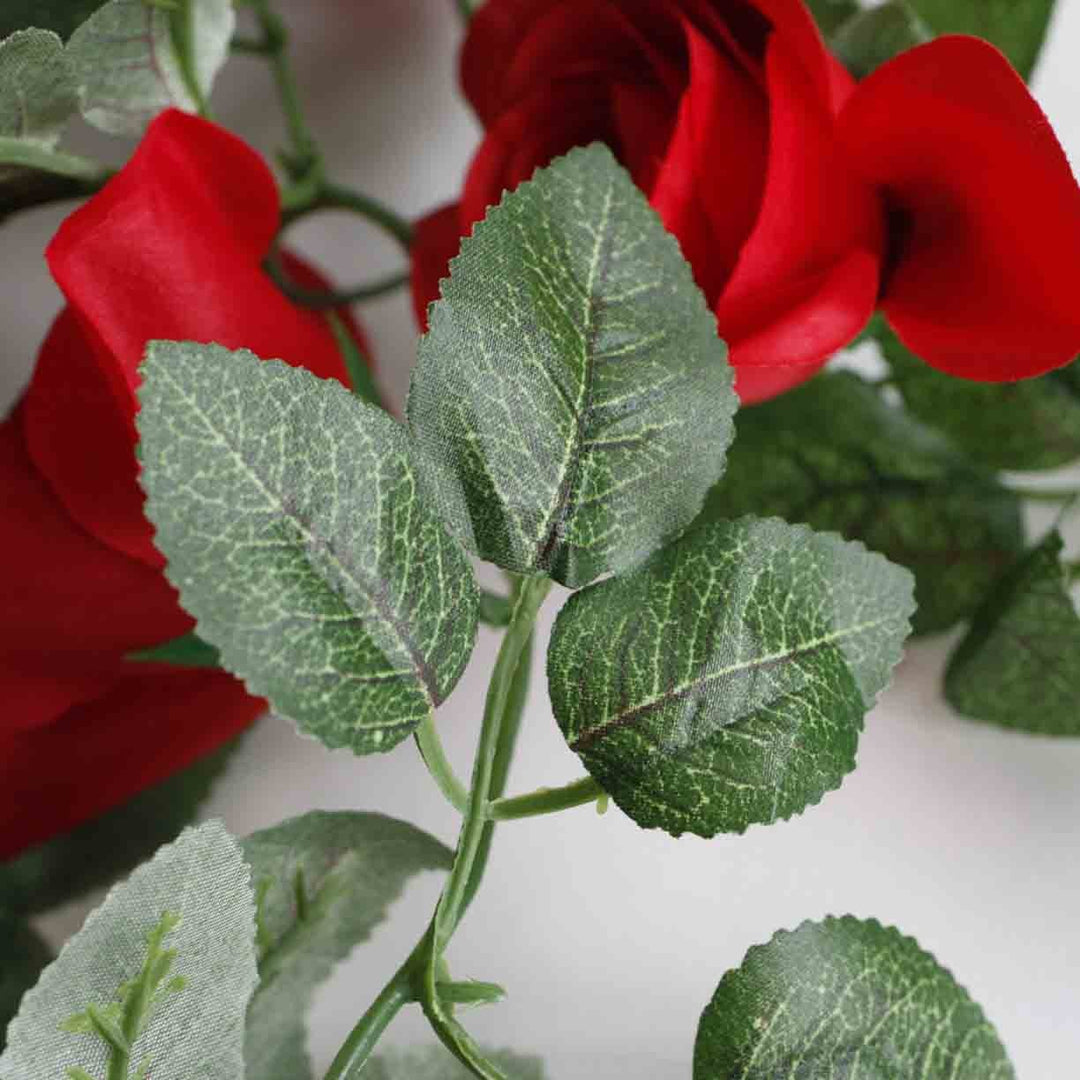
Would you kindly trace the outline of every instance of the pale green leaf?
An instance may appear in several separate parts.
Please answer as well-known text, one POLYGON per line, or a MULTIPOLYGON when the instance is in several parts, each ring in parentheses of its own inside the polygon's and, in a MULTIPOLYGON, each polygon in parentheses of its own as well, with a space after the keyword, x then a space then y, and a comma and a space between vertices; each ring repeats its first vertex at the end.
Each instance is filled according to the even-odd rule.
POLYGON ((807 6, 813 15, 823 34, 827 36, 833 33, 841 24, 859 11, 859 4, 853 0, 807 0, 807 6))
POLYGON ((974 613, 998 577, 1024 548, 1020 501, 983 468, 961 455, 943 436, 885 401, 876 389, 849 372, 827 373, 768 403, 741 411, 738 420, 738 437, 729 454, 727 474, 710 495, 702 519, 731 518, 748 513, 774 515, 860 541, 915 573, 917 610, 913 625, 917 634, 942 630, 974 613))
POLYGON ((911 575, 857 544, 778 521, 747 519, 702 524, 633 573, 596 584, 574 595, 559 614, 550 644, 548 671, 553 710, 562 732, 597 781, 638 825, 707 836, 788 817, 817 802, 852 770, 864 716, 888 682, 908 631, 913 608, 911 575))
POLYGON ((945 696, 956 709, 968 716, 1008 728, 1045 735, 1080 737, 1080 618, 1069 592, 1067 574, 1060 557, 1064 542, 1056 529, 1001 580, 951 658, 945 676, 945 696))
POLYGON ((349 746, 358 753, 388 750, 407 736, 451 691, 469 659, 477 628, 478 592, 469 559, 420 500, 412 451, 403 429, 382 410, 358 400, 336 381, 318 379, 308 371, 215 346, 154 342, 148 348, 139 419, 147 510, 183 605, 198 619, 198 636, 220 649, 223 666, 244 678, 253 693, 269 698, 275 710, 331 747, 349 746))
POLYGON ((20 917, 0 909, 0 1052, 5 1046, 5 1034, 8 1024, 17 1013, 22 996, 36 982, 41 971, 51 960, 51 954, 45 943, 29 925, 20 917))
POLYGON ((216 74, 226 60, 235 25, 235 14, 231 0, 176 0, 175 6, 155 3, 150 0, 109 0, 72 34, 67 50, 78 82, 83 116, 93 125, 112 134, 138 135, 158 112, 172 106, 194 113, 208 96, 216 74))
POLYGON ((453 853, 432 837, 406 823, 376 814, 347 812, 313 812, 275 827, 257 832, 243 842, 244 855, 252 869, 259 910, 260 983, 248 1009, 246 1039, 246 1075, 252 1080, 297 1080, 312 1075, 306 1049, 305 1014, 313 992, 338 964, 384 920, 389 906, 399 895, 410 877, 424 870, 447 869, 453 853))
POLYGON ((829 42, 831 50, 857 79, 865 78, 881 65, 902 52, 931 40, 934 34, 912 9, 907 0, 890 0, 879 6, 858 12, 842 23, 832 35, 829 42))
POLYGON ((69 118, 79 105, 70 63, 58 35, 46 30, 30 29, 16 32, 0 42, 0 136, 28 141, 49 149, 58 141, 69 118))
POLYGON ((895 929, 849 916, 805 923, 793 932, 778 932, 768 944, 750 948, 740 968, 727 972, 700 1020, 694 1054, 693 1080, 976 1080, 1014 1080, 1014 1072, 995 1033, 980 1008, 933 957, 895 929))
POLYGON ((94 1033, 72 1034, 61 1029, 64 1022, 94 1006, 99 1015, 110 1017, 107 1007, 144 968, 148 937, 170 912, 167 945, 175 954, 169 974, 184 978, 183 990, 172 984, 165 1001, 149 1015, 144 1031, 134 1040, 131 1058, 134 1067, 149 1056, 154 1080, 234 1080, 243 1073, 243 1016, 257 980, 255 948, 255 906, 247 868, 238 845, 217 821, 186 831, 109 894, 24 998, 18 1015, 9 1028, 7 1048, 0 1060, 2 1080, 40 1080, 67 1075, 69 1069, 83 1069, 95 1076, 104 1076, 110 1057, 109 1047, 94 1033))
POLYGON ((676 242, 606 147, 595 145, 570 152, 507 196, 466 239, 430 315, 430 330, 422 342, 407 405, 411 433, 423 451, 428 487, 452 532, 480 557, 517 572, 543 572, 570 586, 582 585, 608 570, 622 571, 682 532, 723 470, 736 402, 724 344, 676 242))
MULTIPOLYGON (((362 1080, 470 1080, 474 1074, 456 1060, 452 1054, 439 1044, 430 1047, 387 1051, 370 1060, 360 1073, 362 1080)), ((509 1080, 545 1080, 546 1073, 539 1058, 521 1055, 505 1050, 485 1050, 484 1056, 504 1071, 509 1080)))

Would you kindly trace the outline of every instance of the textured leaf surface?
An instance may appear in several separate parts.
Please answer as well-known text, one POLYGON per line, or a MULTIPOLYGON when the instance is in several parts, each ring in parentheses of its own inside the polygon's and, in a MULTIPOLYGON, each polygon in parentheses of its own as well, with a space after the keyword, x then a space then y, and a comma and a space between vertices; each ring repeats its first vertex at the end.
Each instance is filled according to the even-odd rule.
POLYGON ((197 110, 196 94, 207 97, 215 75, 226 60, 236 20, 232 0, 179 0, 176 5, 157 4, 142 0, 110 0, 73 32, 67 49, 79 85, 82 113, 89 123, 111 134, 138 135, 161 110, 173 106, 189 111, 197 110))
POLYGON ((915 10, 937 34, 969 34, 989 40, 1002 51, 1025 79, 1030 76, 1042 47, 1054 8, 1054 0, 908 0, 915 10))
POLYGON ((933 34, 912 9, 906 0, 890 0, 880 6, 859 12, 843 23, 831 37, 829 42, 831 50, 857 79, 865 78, 882 64, 908 49, 931 40, 933 34))
MULTIPOLYGON (((473 1074, 439 1044, 428 1048, 389 1051, 371 1059, 361 1072, 362 1080, 471 1080, 473 1074)), ((509 1080, 544 1080, 546 1074, 540 1059, 507 1051, 491 1051, 484 1048, 484 1056, 503 1070, 509 1080)))
POLYGON ((75 29, 108 0, 4 0, 0 7, 0 38, 6 37, 17 30, 34 27, 53 31, 66 41, 75 29))
POLYGON ((807 0, 807 6, 814 16, 823 33, 827 36, 831 34, 844 22, 859 12, 859 5, 853 0, 807 0))
POLYGON ((315 988, 352 949, 370 936, 410 877, 423 870, 449 868, 453 853, 429 835, 405 823, 378 814, 313 812, 270 829, 257 832, 243 842, 244 854, 251 867, 259 905, 260 983, 248 1010, 246 1040, 246 1076, 253 1080, 299 1080, 312 1074, 306 1048, 305 1013, 315 988))
POLYGON ((141 861, 151 856, 160 846, 175 839, 183 827, 191 821, 224 770, 230 754, 243 740, 243 735, 120 806, 14 858, 0 864, 0 907, 17 913, 35 914, 80 896, 97 887, 110 884, 141 861))
POLYGON ((5 1035, 8 1024, 18 1011, 20 1001, 24 993, 35 984, 41 971, 53 957, 45 943, 23 919, 0 909, 0 1052, 6 1044, 5 1035))
POLYGON ((46 147, 54 146, 69 118, 79 105, 71 66, 59 37, 50 31, 33 29, 16 32, 0 42, 0 136, 32 141, 46 147))
POLYGON ((1019 501, 988 473, 959 455, 944 437, 884 402, 874 388, 848 372, 822 375, 770 403, 741 411, 725 479, 712 491, 702 518, 732 518, 746 513, 771 514, 859 540, 915 573, 917 609, 913 628, 921 633, 943 630, 975 612, 999 576, 1024 548, 1019 501))
POLYGON ((213 346, 156 342, 148 348, 139 421, 148 516, 157 528, 156 542, 169 560, 168 575, 198 623, 199 636, 220 649, 223 666, 244 678, 252 692, 269 699, 276 710, 331 747, 348 746, 359 753, 387 750, 407 736, 452 690, 470 655, 477 627, 478 590, 467 556, 420 501, 411 449, 404 430, 382 410, 358 400, 337 382, 320 380, 306 371, 213 346))
POLYGON ((1080 364, 1076 363, 1038 378, 1009 383, 982 383, 954 378, 937 371, 914 356, 883 323, 878 323, 873 334, 892 370, 894 379, 908 410, 925 423, 945 433, 953 443, 987 468, 1006 470, 1038 470, 1058 468, 1080 458, 1080 364))
POLYGON ((727 972, 701 1018, 694 1053, 693 1080, 1014 1080, 1014 1072, 996 1035, 980 1008, 933 957, 897 930, 848 916, 802 925, 796 932, 778 932, 768 944, 750 949, 740 968, 727 972))
POLYGON ((1010 728, 1046 735, 1080 736, 1080 619, 1069 593, 1066 572, 1060 560, 1062 540, 1056 530, 1002 579, 950 660, 945 679, 945 693, 952 706, 968 716, 1010 728))
POLYGON ((606 147, 595 145, 572 152, 505 197, 463 244, 421 344, 408 402, 409 428, 424 452, 429 487, 453 533, 482 558, 518 572, 543 572, 570 586, 581 586, 607 570, 623 571, 683 530, 700 509, 706 492, 721 475, 736 405, 731 371, 712 316, 675 241, 606 147))
POLYGON ((154 1080, 235 1080, 243 1071, 243 1016, 256 982, 254 902, 247 869, 237 844, 217 821, 185 832, 108 895, 24 999, 18 1015, 9 1028, 7 1049, 0 1059, 2 1080, 37 1080, 66 1077, 68 1068, 81 1067, 92 1075, 104 1075, 110 1054, 97 1036, 60 1031, 60 1024, 92 1005, 106 1006, 123 983, 136 977, 145 959, 147 935, 169 911, 181 919, 167 942, 177 954, 170 974, 184 979, 185 987, 151 1015, 147 1028, 135 1042, 131 1061, 140 1063, 149 1056, 154 1080))
POLYGON ((639 825, 708 836, 795 815, 836 787, 853 767, 864 715, 887 684, 902 647, 913 608, 910 574, 857 545, 779 521, 747 519, 703 524, 629 575, 599 583, 573 596, 560 613, 551 639, 548 666, 552 704, 559 726, 592 775, 639 825))

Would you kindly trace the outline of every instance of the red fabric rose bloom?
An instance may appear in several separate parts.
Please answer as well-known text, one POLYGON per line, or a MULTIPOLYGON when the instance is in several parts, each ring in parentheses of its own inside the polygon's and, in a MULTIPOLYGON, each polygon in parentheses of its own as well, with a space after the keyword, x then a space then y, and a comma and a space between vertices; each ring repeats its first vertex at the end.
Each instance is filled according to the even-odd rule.
POLYGON ((1080 192, 1046 119, 1000 52, 973 37, 943 38, 899 56, 858 86, 830 54, 802 0, 489 0, 473 17, 462 57, 463 88, 486 130, 459 201, 420 222, 414 253, 413 292, 421 322, 463 234, 508 190, 575 145, 601 140, 612 147, 681 244, 730 347, 740 396, 749 403, 767 398, 803 381, 855 337, 879 304, 907 345, 931 364, 956 375, 994 381, 1035 375, 1070 361, 1080 348, 1080 192))
MULTIPOLYGON (((323 377, 347 378, 325 319, 289 303, 260 268, 280 220, 276 184, 260 158, 235 137, 204 121, 171 111, 154 121, 130 162, 108 186, 65 222, 48 250, 49 265, 68 302, 45 341, 29 389, 0 428, 0 482, 5 498, 0 530, 0 688, 5 703, 0 728, 0 857, 5 857, 106 810, 214 749, 256 718, 266 707, 229 674, 128 661, 125 654, 181 636, 193 627, 161 570, 137 481, 134 389, 145 343, 152 338, 210 341, 303 365, 323 377)), ((325 288, 322 278, 292 262, 291 271, 308 287, 325 288)))

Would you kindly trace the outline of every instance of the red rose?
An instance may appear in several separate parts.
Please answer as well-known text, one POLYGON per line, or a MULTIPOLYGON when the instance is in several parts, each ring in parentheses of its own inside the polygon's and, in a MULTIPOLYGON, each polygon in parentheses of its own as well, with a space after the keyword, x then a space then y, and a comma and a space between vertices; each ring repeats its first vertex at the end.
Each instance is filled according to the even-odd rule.
POLYGON ((928 363, 956 375, 995 381, 1035 375, 1067 362, 1080 350, 1080 193, 1046 119, 1001 54, 977 38, 943 38, 899 56, 858 86, 828 52, 802 0, 489 0, 472 19, 462 58, 462 86, 486 130, 459 201, 420 222, 414 254, 413 293, 421 322, 463 234, 508 190, 572 146, 602 139, 614 149, 683 247, 730 347, 742 399, 760 401, 804 381, 859 332, 879 305, 904 341, 928 363))
MULTIPOLYGON (((183 635, 193 627, 163 575, 137 480, 134 388, 145 344, 151 337, 211 341, 304 365, 319 375, 346 381, 344 366, 324 318, 289 303, 260 268, 280 220, 276 185, 262 161, 238 139, 205 121, 170 111, 154 122, 126 168, 63 225, 48 250, 49 265, 68 302, 45 341, 29 389, 0 428, 0 484, 5 496, 0 525, 0 690, 5 704, 0 729, 0 857, 8 856, 106 810, 214 749, 256 718, 266 706, 228 674, 127 661, 125 654, 183 635)), ((307 287, 326 288, 321 278, 292 260, 291 271, 307 287)))

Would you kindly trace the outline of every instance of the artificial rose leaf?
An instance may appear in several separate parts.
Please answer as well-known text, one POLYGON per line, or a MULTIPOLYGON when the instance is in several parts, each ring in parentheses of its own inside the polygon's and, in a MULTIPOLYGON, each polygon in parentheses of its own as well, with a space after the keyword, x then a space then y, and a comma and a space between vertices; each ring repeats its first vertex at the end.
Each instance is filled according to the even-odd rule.
POLYGON ((247 868, 238 845, 218 821, 185 832, 109 894, 27 994, 8 1032, 8 1045, 0 1060, 0 1075, 6 1080, 37 1080, 66 1077, 72 1068, 104 1076, 112 1055, 110 1047, 82 1022, 92 1008, 107 1018, 144 970, 149 936, 167 929, 166 945, 174 954, 169 971, 168 1006, 153 1010, 140 1026, 123 1028, 133 1067, 158 1080, 235 1080, 243 1071, 243 1016, 256 983, 255 906, 247 868))
POLYGON ((30 926, 20 917, 0 908, 0 1053, 6 1045, 5 1034, 8 1024, 17 1013, 23 994, 36 983, 41 971, 51 960, 52 956, 46 944, 30 926))
POLYGON ((933 33, 911 8, 907 0, 890 0, 878 7, 860 11, 842 23, 830 37, 829 42, 831 50, 857 79, 863 79, 882 64, 905 50, 932 40, 933 33))
POLYGON ((215 647, 202 640, 196 633, 192 632, 155 646, 128 654, 128 659, 144 662, 165 663, 175 666, 216 669, 221 667, 219 652, 215 647))
POLYGON ((275 710, 332 748, 347 746, 359 753, 387 751, 411 733, 450 693, 469 659, 477 630, 478 589, 467 556, 420 499, 413 450, 404 431, 387 413, 356 398, 334 380, 321 380, 305 370, 212 345, 154 342, 147 349, 139 419, 147 516, 157 528, 156 543, 169 561, 167 573, 203 640, 219 648, 223 666, 244 679, 252 693, 269 699, 275 710))
POLYGON ((1005 470, 1042 470, 1060 467, 1080 458, 1080 366, 1077 362, 1037 378, 1010 383, 982 383, 950 377, 921 362, 900 341, 883 320, 875 320, 871 333, 891 367, 893 381, 910 413, 946 434, 951 441, 986 468, 1005 470))
POLYGON ((179 0, 174 4, 155 3, 150 0, 109 0, 73 33, 67 49, 78 83, 83 115, 89 123, 111 134, 139 135, 154 116, 171 105, 195 113, 208 96, 216 74, 227 58, 236 18, 231 0, 179 0))
POLYGON ((1016 1080, 1002 1045, 981 1010, 954 978, 912 939, 875 921, 845 917, 805 923, 793 932, 779 931, 768 944, 752 947, 740 967, 726 973, 699 1022, 693 1064, 693 1080, 737 1077, 741 1080, 772 1080, 781 1076, 833 1080, 858 1076, 873 1080, 1016 1080))
POLYGON ((1080 618, 1069 592, 1067 572, 1060 559, 1064 541, 1055 529, 1004 577, 973 620, 971 628, 950 659, 945 678, 945 697, 958 711, 974 718, 1016 730, 1052 736, 1080 736, 1080 618))
POLYGON ((1030 77, 1042 47, 1054 9, 1054 0, 908 0, 911 6, 936 34, 968 34, 988 40, 1004 53, 1019 73, 1026 79, 1030 77))
POLYGON ((859 4, 853 0, 807 0, 807 6, 810 10, 824 35, 829 36, 840 26, 859 12, 859 4))
POLYGON ((242 741, 242 735, 117 807, 6 862, 0 862, 0 907, 21 914, 35 914, 79 897, 94 888, 109 885, 164 844, 175 839, 184 826, 190 823, 225 769, 230 756, 242 741))
POLYGON ((638 825, 711 837, 798 814, 837 786, 853 767, 864 716, 887 684, 908 632, 913 606, 911 575, 860 545, 775 520, 706 522, 629 574, 594 585, 574 595, 560 612, 549 647, 548 668, 552 707, 563 734, 597 781, 638 825))
POLYGON ((377 814, 346 812, 313 812, 251 835, 243 843, 244 855, 250 865, 258 902, 259 984, 248 1010, 245 1046, 246 1075, 253 1080, 301 1080, 312 1075, 306 1047, 305 1012, 316 987, 328 977, 334 966, 370 935, 411 877, 424 870, 448 869, 454 853, 432 837, 406 823, 377 814))
MULTIPOLYGON (((370 1060, 364 1069, 363 1080, 468 1080, 475 1075, 457 1060, 452 1054, 439 1044, 430 1047, 387 1051, 370 1060)), ((546 1074, 540 1058, 521 1055, 505 1050, 490 1051, 484 1048, 484 1057, 503 1070, 509 1080, 545 1080, 546 1074)))
POLYGON ((78 106, 78 97, 70 62, 57 35, 47 30, 30 29, 17 32, 0 41, 0 137, 27 141, 49 149, 58 141, 69 118, 78 106))
POLYGON ((959 454, 943 436, 884 401, 876 389, 852 373, 826 373, 775 401, 741 411, 725 477, 710 495, 702 519, 729 518, 748 513, 771 514, 860 541, 915 573, 918 609, 912 624, 917 634, 943 630, 974 613, 997 579, 1023 549, 1020 500, 984 469, 959 454))
POLYGON ((108 0, 4 0, 0 14, 0 38, 5 37, 18 30, 29 28, 39 28, 52 31, 66 41, 77 28, 108 0))
POLYGON ((480 557, 520 573, 542 572, 574 588, 605 572, 625 570, 680 533, 700 510, 706 491, 721 475, 737 402, 724 344, 676 242, 607 148, 598 144, 569 153, 506 196, 463 243, 422 340, 408 401, 409 430, 422 451, 427 487, 451 531, 480 557))

